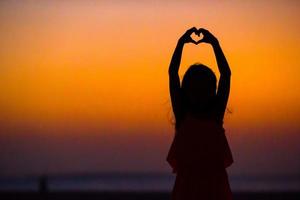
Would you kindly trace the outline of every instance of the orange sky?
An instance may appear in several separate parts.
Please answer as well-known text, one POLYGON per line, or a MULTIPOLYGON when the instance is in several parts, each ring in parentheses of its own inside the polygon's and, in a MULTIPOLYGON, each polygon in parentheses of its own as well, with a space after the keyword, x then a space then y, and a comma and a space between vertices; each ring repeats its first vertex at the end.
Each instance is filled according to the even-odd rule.
MULTIPOLYGON (((111 141, 105 144, 95 143, 95 148, 84 153, 96 155, 105 160, 105 156, 98 152, 109 151, 115 157, 115 153, 132 146, 133 150, 119 156, 131 164, 126 165, 125 170, 149 170, 151 165, 156 170, 170 170, 163 159, 171 141, 173 131, 171 123, 172 113, 169 100, 167 70, 177 40, 186 29, 193 26, 208 28, 219 40, 232 70, 232 85, 228 107, 233 113, 226 115, 225 125, 237 162, 233 169, 240 173, 244 172, 256 156, 258 147, 266 147, 266 152, 260 156, 262 170, 269 170, 266 159, 272 154, 273 164, 281 164, 280 172, 291 172, 300 167, 300 163, 293 158, 299 153, 300 111, 300 72, 299 5, 298 1, 223 1, 163 1, 75 1, 9 2, 0 2, 0 115, 1 129, 0 136, 3 147, 1 158, 4 164, 2 173, 15 173, 10 168, 18 163, 9 157, 10 153, 23 158, 27 157, 31 162, 39 162, 38 156, 50 161, 49 152, 69 152, 63 146, 69 146, 70 152, 80 152, 96 138, 110 137, 111 141), (143 147, 140 142, 149 140, 153 142, 153 153, 140 155, 155 159, 148 166, 135 164, 135 151, 143 147), (50 145, 42 154, 34 157, 32 152, 37 150, 41 135, 48 137, 57 148, 50 145), (109 145, 114 146, 116 141, 120 137, 127 141, 120 147, 116 146, 114 151, 109 150, 109 145), (76 147, 71 142, 71 137, 77 137, 83 143, 76 147), (277 153, 291 156, 290 160, 276 157, 277 153), (21 138, 27 138, 25 147, 21 145, 21 138), (246 150, 245 142, 254 141, 246 150), (262 139, 255 142, 255 137, 262 139)), ((209 45, 203 44, 196 46, 190 44, 185 47, 180 72, 181 77, 189 65, 198 62, 208 65, 219 75, 212 49, 209 45)), ((117 163, 106 161, 105 167, 97 166, 82 167, 79 162, 73 170, 118 170, 117 163)), ((64 163, 59 167, 39 164, 36 171, 48 171, 71 170, 70 163, 64 163)), ((62 160, 70 154, 65 153, 62 160)))

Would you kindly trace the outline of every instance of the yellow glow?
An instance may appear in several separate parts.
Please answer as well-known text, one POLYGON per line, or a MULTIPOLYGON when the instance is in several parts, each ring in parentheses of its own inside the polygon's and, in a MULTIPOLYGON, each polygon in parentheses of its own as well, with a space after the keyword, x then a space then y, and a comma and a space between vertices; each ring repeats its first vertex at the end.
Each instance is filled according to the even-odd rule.
MULTIPOLYGON (((0 53, 0 98, 1 116, 4 124, 8 121, 12 123, 25 122, 36 124, 50 124, 63 123, 67 120, 76 123, 90 123, 96 125, 109 127, 116 123, 123 126, 139 128, 148 128, 158 127, 166 129, 170 128, 170 108, 167 70, 177 39, 190 26, 205 27, 218 37, 232 69, 232 86, 229 107, 234 113, 225 117, 229 127, 254 126, 265 124, 280 126, 296 126, 300 119, 300 67, 299 53, 300 47, 298 3, 294 1, 287 4, 282 1, 274 1, 272 6, 265 2, 256 1, 252 3, 232 2, 210 2, 200 3, 196 0, 189 3, 140 3, 132 1, 118 4, 97 2, 89 3, 59 2, 54 3, 48 2, 34 4, 18 2, 1 4, 0 53)), ((181 78, 188 65, 197 62, 201 62, 210 66, 218 74, 216 63, 211 47, 207 45, 194 46, 188 44, 184 50, 180 72, 181 78)))

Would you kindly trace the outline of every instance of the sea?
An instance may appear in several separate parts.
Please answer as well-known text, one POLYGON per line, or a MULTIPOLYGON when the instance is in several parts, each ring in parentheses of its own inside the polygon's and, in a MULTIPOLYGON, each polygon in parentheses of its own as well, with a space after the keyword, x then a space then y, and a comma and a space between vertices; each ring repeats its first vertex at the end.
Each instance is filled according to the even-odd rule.
MULTIPOLYGON (((49 191, 110 191, 108 192, 114 191, 163 192, 171 192, 175 179, 175 174, 165 173, 100 173, 98 174, 73 174, 61 175, 33 176, 11 177, 0 177, 0 191, 39 191, 41 187, 45 188, 49 191)), ((260 176, 253 176, 238 175, 229 177, 231 188, 233 192, 300 192, 300 175, 260 176)))

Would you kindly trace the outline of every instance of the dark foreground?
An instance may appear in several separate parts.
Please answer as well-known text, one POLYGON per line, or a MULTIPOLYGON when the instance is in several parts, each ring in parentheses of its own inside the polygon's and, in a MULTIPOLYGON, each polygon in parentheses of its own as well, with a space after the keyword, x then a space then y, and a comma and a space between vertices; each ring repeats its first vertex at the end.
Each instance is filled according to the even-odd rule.
MULTIPOLYGON (((170 199, 170 193, 150 192, 51 192, 47 194, 41 194, 34 192, 0 192, 0 199, 3 200, 10 199, 8 200, 18 199, 23 200, 28 199, 35 200, 39 199, 56 200, 63 200, 68 199, 77 200, 81 199, 88 200, 148 200, 166 200, 170 199)), ((234 193, 234 200, 300 200, 300 192, 283 192, 261 193, 254 193, 242 192, 240 193, 234 193)))

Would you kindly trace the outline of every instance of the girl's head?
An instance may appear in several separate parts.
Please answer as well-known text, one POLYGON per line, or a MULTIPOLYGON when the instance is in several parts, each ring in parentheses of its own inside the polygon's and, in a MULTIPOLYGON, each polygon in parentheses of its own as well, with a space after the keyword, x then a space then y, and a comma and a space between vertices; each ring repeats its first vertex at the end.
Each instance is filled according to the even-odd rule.
POLYGON ((202 64, 192 64, 188 69, 184 75, 182 82, 181 89, 184 111, 198 112, 204 114, 209 114, 213 105, 216 95, 216 87, 217 81, 216 77, 214 73, 211 69, 206 66, 202 64))

